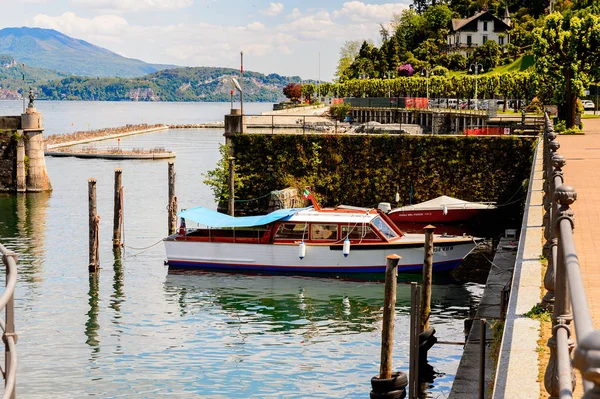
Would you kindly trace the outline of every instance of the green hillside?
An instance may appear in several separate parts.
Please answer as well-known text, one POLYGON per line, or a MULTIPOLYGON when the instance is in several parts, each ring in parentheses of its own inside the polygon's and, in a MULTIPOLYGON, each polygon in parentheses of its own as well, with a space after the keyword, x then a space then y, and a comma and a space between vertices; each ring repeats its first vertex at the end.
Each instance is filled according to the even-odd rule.
MULTIPOLYGON (((92 100, 117 101, 229 101, 232 87, 230 77, 238 75, 238 70, 230 68, 196 67, 196 68, 187 67, 160 71, 138 78, 108 78, 71 76, 63 79, 39 83, 38 88, 40 98, 55 100, 92 100)), ((300 77, 286 77, 275 74, 265 75, 254 72, 244 72, 244 96, 247 101, 265 101, 274 102, 282 99, 282 89, 288 82, 300 82, 300 77)))
POLYGON ((116 77, 129 77, 142 76, 163 69, 173 67, 169 65, 155 65, 146 63, 142 61, 121 56, 106 49, 96 46, 85 41, 72 38, 54 30, 37 28, 22 27, 0 29, 0 55, 6 55, 11 56, 26 64, 31 66, 56 70, 68 74, 73 74, 81 76, 116 77))

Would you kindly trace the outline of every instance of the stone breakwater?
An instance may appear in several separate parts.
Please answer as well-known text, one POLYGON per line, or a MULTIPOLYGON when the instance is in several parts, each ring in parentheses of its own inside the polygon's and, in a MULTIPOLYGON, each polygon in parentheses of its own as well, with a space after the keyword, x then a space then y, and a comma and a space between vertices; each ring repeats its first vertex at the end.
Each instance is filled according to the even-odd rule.
POLYGON ((168 125, 160 124, 150 125, 146 124, 130 125, 129 124, 121 127, 99 129, 97 130, 75 132, 70 134, 59 134, 48 136, 45 140, 47 150, 103 140, 138 134, 159 130, 169 129, 168 125))

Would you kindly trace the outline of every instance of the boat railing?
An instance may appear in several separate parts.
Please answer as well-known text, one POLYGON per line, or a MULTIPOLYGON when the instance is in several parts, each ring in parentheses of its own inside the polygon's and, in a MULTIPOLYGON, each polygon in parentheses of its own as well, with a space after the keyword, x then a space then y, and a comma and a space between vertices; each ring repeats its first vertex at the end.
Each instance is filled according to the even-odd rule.
POLYGON ((17 255, 0 244, 0 255, 2 255, 2 260, 6 268, 6 277, 5 290, 0 297, 0 310, 5 310, 5 320, 0 320, 0 327, 3 331, 3 341, 5 345, 5 366, 2 373, 5 380, 5 388, 1 399, 12 399, 16 398, 16 384, 17 354, 16 350, 17 336, 15 332, 14 313, 14 295, 17 279, 17 255))
POLYGON ((584 398, 600 398, 600 330, 594 329, 584 282, 574 242, 573 232, 574 226, 574 212, 570 207, 578 197, 573 188, 565 184, 562 169, 566 163, 565 158, 557 152, 560 147, 551 119, 546 114, 543 138, 544 186, 544 236, 546 240, 543 253, 549 262, 543 284, 547 291, 542 303, 552 310, 552 336, 548 341, 550 356, 544 379, 546 389, 551 396, 557 398, 572 398, 575 385, 575 375, 573 366, 581 372, 583 382, 584 398), (576 332, 576 344, 571 338, 571 324, 573 320, 576 332), (574 357, 572 362, 571 355, 574 348, 574 357))

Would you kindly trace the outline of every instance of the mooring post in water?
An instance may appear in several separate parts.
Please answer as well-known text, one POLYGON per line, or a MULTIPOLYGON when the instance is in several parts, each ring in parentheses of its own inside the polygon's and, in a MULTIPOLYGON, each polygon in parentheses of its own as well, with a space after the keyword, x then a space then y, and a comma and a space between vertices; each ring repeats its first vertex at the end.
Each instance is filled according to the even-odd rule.
POLYGON ((410 323, 409 352, 409 373, 410 377, 409 384, 409 398, 416 399, 419 397, 419 345, 419 332, 420 324, 418 319, 420 315, 419 306, 420 308, 421 288, 415 281, 411 285, 411 300, 410 323))
POLYGON ((420 329, 419 333, 426 331, 429 327, 429 321, 431 309, 432 270, 433 264, 434 232, 435 226, 429 225, 424 228, 425 232, 424 259, 422 282, 422 293, 421 304, 420 329))
POLYGON ((381 352, 380 379, 389 379, 392 375, 392 360, 395 308, 397 284, 397 266, 401 256, 394 254, 386 257, 385 286, 383 314, 382 339, 381 352))
POLYGON ((235 158, 233 157, 229 157, 229 166, 228 164, 229 170, 229 214, 234 217, 234 211, 235 179, 235 162, 234 164, 235 158))
POLYGON ((486 398, 485 375, 486 349, 486 319, 480 319, 480 359, 479 382, 479 399, 483 399, 486 398))
POLYGON ((113 247, 117 248, 121 246, 121 238, 123 217, 122 212, 123 197, 122 176, 122 170, 118 167, 115 171, 114 198, 114 207, 113 230, 113 247))
POLYGON ((98 270, 99 258, 99 251, 98 247, 99 239, 99 216, 97 215, 96 198, 96 180, 92 178, 88 180, 88 192, 89 214, 89 264, 88 268, 90 272, 95 272, 98 270))
POLYGON ((177 218, 176 216, 178 207, 177 198, 175 195, 175 175, 174 162, 168 162, 168 180, 169 188, 168 195, 169 199, 168 208, 168 234, 170 235, 174 234, 176 230, 176 226, 177 218))

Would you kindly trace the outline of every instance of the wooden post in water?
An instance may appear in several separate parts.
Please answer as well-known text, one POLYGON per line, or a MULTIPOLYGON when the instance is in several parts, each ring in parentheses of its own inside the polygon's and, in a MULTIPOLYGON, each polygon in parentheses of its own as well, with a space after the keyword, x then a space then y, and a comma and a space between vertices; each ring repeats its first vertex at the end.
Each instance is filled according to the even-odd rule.
POLYGON ((410 330, 409 345, 409 374, 410 378, 409 385, 409 399, 418 399, 420 386, 419 385, 419 333, 420 323, 418 319, 420 315, 420 309, 421 288, 417 283, 413 282, 411 284, 410 330))
POLYGON ((392 375, 392 359, 395 309, 397 281, 397 266, 401 256, 394 254, 386 257, 385 288, 384 301, 382 334, 381 357, 380 373, 379 378, 384 379, 389 379, 392 375))
POLYGON ((122 218, 122 200, 123 202, 122 193, 122 170, 118 167, 115 171, 114 198, 114 207, 113 230, 113 247, 117 248, 121 246, 122 218))
POLYGON ((97 214, 96 199, 96 180, 92 178, 88 180, 88 194, 89 216, 89 263, 88 270, 95 273, 98 269, 98 246, 99 238, 98 236, 99 218, 97 214))
POLYGON ((175 195, 175 175, 174 162, 168 162, 168 182, 169 186, 168 193, 168 235, 171 235, 175 233, 177 227, 176 225, 177 219, 176 215, 178 206, 177 199, 175 195))
POLYGON ((229 157, 229 212, 230 216, 234 216, 234 206, 235 184, 235 180, 234 182, 235 176, 235 164, 234 162, 235 158, 233 157, 229 157))
POLYGON ((425 232, 424 261, 422 283, 422 294, 420 310, 421 314, 420 319, 420 326, 419 333, 426 331, 429 327, 429 321, 431 309, 431 297, 432 277, 434 238, 434 232, 435 226, 429 225, 424 228, 425 232))

